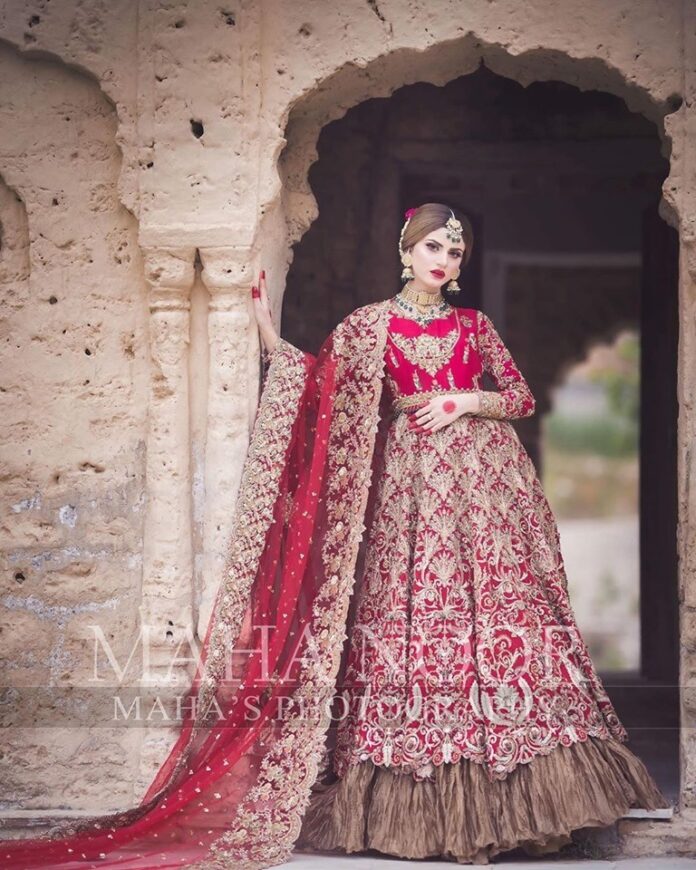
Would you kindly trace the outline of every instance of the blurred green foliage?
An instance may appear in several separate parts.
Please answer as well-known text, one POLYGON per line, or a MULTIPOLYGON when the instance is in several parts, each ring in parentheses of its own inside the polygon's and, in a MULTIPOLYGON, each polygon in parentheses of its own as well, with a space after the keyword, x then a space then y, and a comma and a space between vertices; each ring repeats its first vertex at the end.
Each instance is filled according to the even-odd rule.
POLYGON ((640 346, 637 334, 632 333, 625 336, 617 342, 616 351, 619 358, 619 365, 595 369, 589 376, 589 380, 603 388, 609 412, 599 416, 580 418, 555 412, 548 414, 544 422, 544 432, 547 448, 566 453, 588 453, 604 457, 626 457, 638 451, 639 447, 640 375, 640 346))
POLYGON ((627 457, 637 451, 639 442, 638 424, 613 416, 590 418, 579 420, 550 414, 545 423, 545 434, 547 446, 563 453, 588 453, 605 457, 627 457))
POLYGON ((603 386, 607 397, 608 406, 616 416, 632 422, 637 425, 639 416, 640 404, 640 344, 636 333, 623 335, 616 345, 616 353, 623 364, 618 368, 608 367, 594 371, 590 376, 590 380, 603 386))

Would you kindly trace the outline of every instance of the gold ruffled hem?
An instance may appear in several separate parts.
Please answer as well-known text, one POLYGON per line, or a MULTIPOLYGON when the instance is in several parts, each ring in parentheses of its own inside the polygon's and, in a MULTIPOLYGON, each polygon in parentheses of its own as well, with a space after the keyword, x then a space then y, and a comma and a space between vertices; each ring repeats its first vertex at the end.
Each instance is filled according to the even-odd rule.
POLYGON ((520 848, 533 857, 555 851, 572 842, 570 832, 586 826, 601 827, 612 824, 632 807, 655 809, 669 806, 641 760, 617 740, 590 737, 586 741, 558 747, 549 754, 519 765, 503 780, 489 781, 482 765, 468 760, 436 767, 433 780, 419 780, 367 761, 350 766, 343 777, 328 785, 315 784, 296 845, 297 849, 352 852, 372 849, 394 856, 409 858, 441 857, 462 863, 487 864, 489 858, 503 851, 520 848))

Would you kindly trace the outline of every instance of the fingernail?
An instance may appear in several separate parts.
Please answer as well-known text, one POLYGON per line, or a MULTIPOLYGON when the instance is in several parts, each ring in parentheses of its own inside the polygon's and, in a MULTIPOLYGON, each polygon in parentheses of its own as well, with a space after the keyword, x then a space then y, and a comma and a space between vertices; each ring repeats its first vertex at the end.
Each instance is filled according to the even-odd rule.
POLYGON ((265 269, 261 271, 261 276, 265 281, 265 269))
POLYGON ((257 287, 255 286, 256 285, 252 286, 252 297, 260 297, 260 293, 257 287))

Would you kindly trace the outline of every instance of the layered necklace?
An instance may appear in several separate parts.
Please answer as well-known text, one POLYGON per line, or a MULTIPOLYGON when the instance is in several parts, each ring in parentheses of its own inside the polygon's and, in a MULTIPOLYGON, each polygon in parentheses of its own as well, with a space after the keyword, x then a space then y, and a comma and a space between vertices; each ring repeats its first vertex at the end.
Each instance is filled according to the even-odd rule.
MULTIPOLYGON (((460 322, 457 318, 457 328, 442 336, 437 336, 424 333, 413 337, 390 332, 389 337, 412 364, 419 366, 433 376, 450 360, 461 331, 460 322)), ((453 307, 440 295, 417 291, 405 286, 402 291, 393 298, 397 307, 425 328, 435 319, 446 316, 453 307), (419 311, 416 306, 428 307, 428 312, 419 311)))
POLYGON ((435 293, 430 293, 426 291, 419 291, 405 285, 400 292, 393 297, 395 303, 404 314, 425 327, 435 319, 446 316, 452 308, 439 291, 435 293))

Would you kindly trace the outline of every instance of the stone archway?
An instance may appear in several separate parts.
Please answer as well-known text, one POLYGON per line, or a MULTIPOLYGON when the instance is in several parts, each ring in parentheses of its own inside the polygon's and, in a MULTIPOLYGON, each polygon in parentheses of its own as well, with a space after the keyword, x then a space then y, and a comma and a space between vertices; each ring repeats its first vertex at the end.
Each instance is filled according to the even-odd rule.
MULTIPOLYGON (((558 81, 574 86, 581 90, 600 90, 621 98, 630 110, 641 114, 654 123, 667 152, 671 151, 672 138, 679 130, 677 117, 669 117, 680 110, 683 98, 680 94, 670 94, 661 98, 647 87, 631 82, 601 57, 577 58, 556 50, 540 48, 514 55, 498 44, 488 43, 470 34, 462 38, 438 43, 422 51, 400 49, 381 55, 370 62, 347 63, 295 102, 288 111, 285 136, 287 143, 280 156, 278 168, 283 190, 283 201, 290 244, 296 242, 318 216, 317 205, 308 182, 310 166, 318 159, 317 142, 322 128, 342 116, 351 108, 369 99, 389 96, 397 89, 416 82, 424 82, 441 86, 484 65, 494 73, 517 82, 526 88, 531 82, 558 81)), ((665 181, 660 211, 663 218, 672 226, 678 226, 677 184, 672 171, 665 181)))
MULTIPOLYGON (((309 182, 311 168, 317 159, 319 135, 326 126, 365 101, 388 96, 406 84, 418 81, 442 85, 474 69, 483 57, 488 68, 526 86, 531 82, 553 80, 571 84, 583 91, 596 89, 621 97, 629 107, 654 123, 662 143, 662 152, 671 153, 672 136, 679 131, 677 116, 669 117, 681 107, 681 96, 675 93, 659 99, 648 88, 629 83, 620 73, 597 58, 580 60, 541 49, 514 57, 498 46, 485 45, 470 36, 455 42, 440 44, 423 52, 397 51, 364 65, 347 64, 295 104, 289 116, 286 135, 287 144, 279 163, 289 242, 297 242, 318 216, 318 204, 309 182)), ((675 836, 688 846, 688 819, 696 810, 693 778, 682 775, 679 814, 670 827, 675 836)), ((672 164, 662 184, 659 212, 663 220, 675 228, 679 222, 676 192, 679 169, 672 164)), ((641 844, 666 834, 660 823, 645 823, 639 828, 626 821, 621 829, 628 837, 626 851, 655 848, 641 844)), ((384 234, 396 239, 400 228, 401 202, 391 195, 384 214, 391 214, 392 224, 382 227, 384 234)), ((682 456, 688 440, 689 422, 681 415, 679 441, 682 456)), ((690 392, 694 387, 692 376, 684 371, 682 360, 679 376, 690 392)), ((384 281, 394 272, 395 257, 382 263, 384 281)), ((681 520, 683 524, 693 514, 693 507, 681 502, 681 520)), ((694 580, 683 568, 678 584, 681 590, 694 580)), ((687 731, 681 731, 682 755, 690 751, 687 731)), ((327 324, 333 315, 336 321, 335 308, 324 315, 327 324)), ((366 298, 353 300, 357 305, 371 300, 366 298)))

